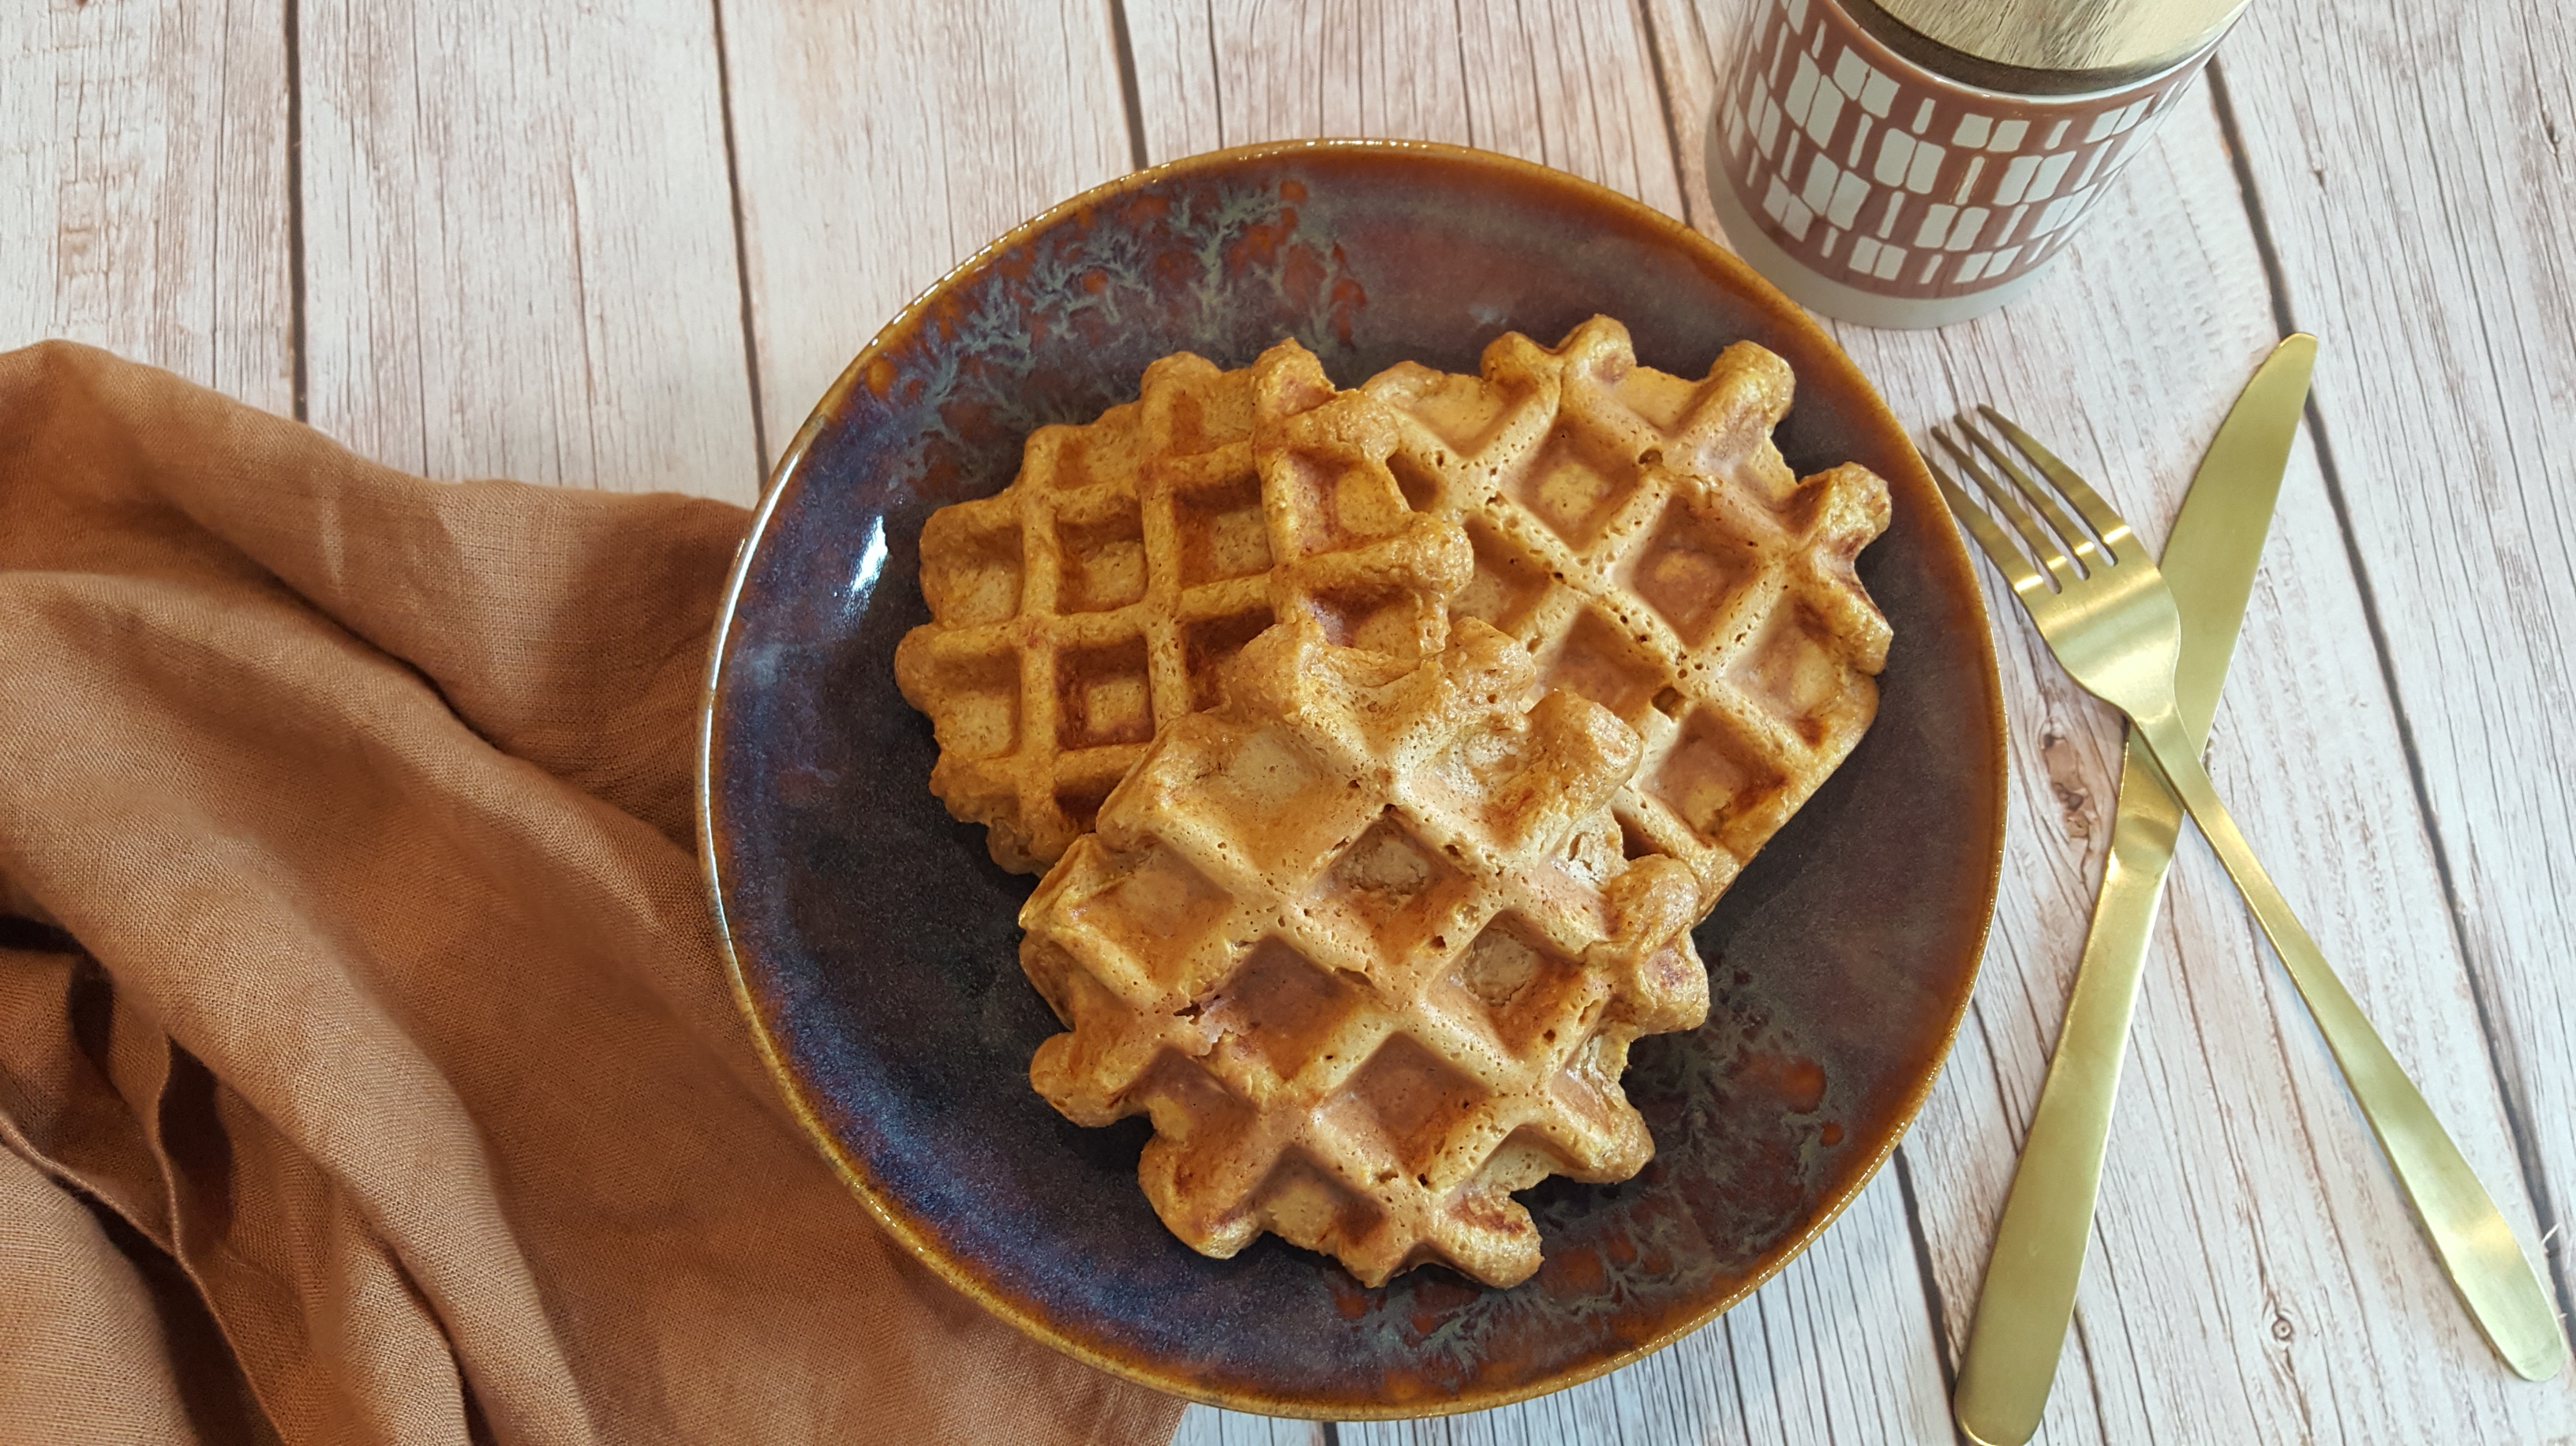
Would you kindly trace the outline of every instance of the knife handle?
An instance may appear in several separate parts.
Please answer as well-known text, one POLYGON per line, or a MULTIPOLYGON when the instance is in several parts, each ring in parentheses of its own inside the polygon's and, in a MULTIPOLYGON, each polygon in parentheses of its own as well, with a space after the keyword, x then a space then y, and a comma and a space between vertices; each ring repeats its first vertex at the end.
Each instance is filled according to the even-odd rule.
POLYGON ((2139 980, 2182 812, 2134 738, 2126 749, 2108 861, 2054 1054, 2026 1137, 1970 1327, 1955 1396, 1956 1422, 1976 1446, 2020 1446, 2036 1431, 2061 1357, 2087 1249, 2107 1140, 2139 980))
POLYGON ((2557 1374, 2568 1349, 2553 1306, 2515 1236, 2461 1152, 2273 884, 2223 805, 2174 711, 2132 720, 2172 788, 2210 843, 2284 964, 2347 1081, 2423 1229, 2476 1324, 2509 1367, 2528 1380, 2545 1380, 2557 1374))

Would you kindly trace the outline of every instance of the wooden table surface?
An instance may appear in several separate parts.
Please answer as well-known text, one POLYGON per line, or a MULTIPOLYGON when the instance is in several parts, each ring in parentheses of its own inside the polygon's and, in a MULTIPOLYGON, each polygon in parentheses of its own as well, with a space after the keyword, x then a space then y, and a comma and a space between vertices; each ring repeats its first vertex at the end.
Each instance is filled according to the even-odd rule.
MULTIPOLYGON (((1376 4, 1028 0, 1017 6, 709 0, 468 0, 455 4, 22 0, 0 8, 0 347, 67 335, 176 370, 416 472, 754 499, 769 462, 852 352, 928 281, 1029 213, 1137 166, 1230 143, 1318 135, 1434 137, 1509 152, 1589 176, 1711 230, 1700 141, 1751 0, 1389 0, 1376 4)), ((2576 1283, 2576 1010, 2561 991, 2576 920, 2576 83, 2576 23, 2552 0, 2261 0, 2033 294, 2000 314, 1933 333, 1833 330, 1910 426, 1989 399, 2020 415, 2158 540, 2201 450, 2255 360, 2288 328, 2322 337, 2315 388, 2212 747, 2212 770, 2281 882, 2546 1268, 2563 1310, 2576 1283)), ((2041 1437, 2045 1442, 2576 1441, 2576 1384, 2510 1378, 2456 1305, 2301 1007, 2204 847, 2185 845, 2151 957, 2077 1316, 2041 1437)), ((1923 1116, 1852 1210, 1780 1276, 1721 1320, 1644 1363, 1523 1407, 1448 1420, 1332 1427, 1192 1410, 1184 1442, 1935 1442, 1991 1234, 2066 998, 2107 836, 2120 735, 2114 715, 2070 684, 1995 593, 2013 772, 2005 884, 1972 1014, 1923 1116)))

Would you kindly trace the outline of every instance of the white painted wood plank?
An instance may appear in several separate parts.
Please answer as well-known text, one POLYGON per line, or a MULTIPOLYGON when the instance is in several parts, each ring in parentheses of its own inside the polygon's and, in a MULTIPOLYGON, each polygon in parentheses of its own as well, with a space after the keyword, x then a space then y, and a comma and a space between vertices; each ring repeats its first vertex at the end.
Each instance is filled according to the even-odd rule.
POLYGON ((1496 1410, 1438 1420, 1339 1425, 1342 1446, 1563 1446, 1567 1443, 1616 1442, 1624 1446, 1677 1446, 1681 1443, 1744 1442, 1751 1446, 1805 1446, 1809 1443, 1934 1443, 1951 1437, 1937 1371, 1908 1374, 1888 1351, 1892 1340, 1914 1359, 1932 1360, 1931 1324, 1905 1221, 1899 1183, 1892 1170, 1882 1172, 1820 1241, 1742 1305, 1648 1360, 1560 1393, 1496 1410))
POLYGON ((1327 1446, 1326 1427, 1321 1423, 1285 1420, 1194 1405, 1184 1414, 1171 1446, 1327 1446))
POLYGON ((781 451, 832 381, 873 334, 935 279, 1029 216, 1132 168, 1112 27, 1104 5, 1051 0, 1000 11, 915 1, 823 8, 774 0, 727 0, 724 10, 742 217, 768 450, 781 451))
MULTIPOLYGON (((2125 1102, 2082 1324, 2099 1360, 2072 1358, 2044 1439, 2346 1435, 2370 1440, 2383 1421, 2466 1422, 2474 1439, 2554 1440, 2566 1435, 2564 1389, 2501 1385, 2431 1270, 2276 971, 2257 972, 2252 938, 2205 856, 2189 857, 2141 1018, 2145 1045, 2125 1102), (2291 1340, 2265 1345, 2276 1319, 2287 1320, 2291 1340), (2094 1364, 2090 1391, 2078 1396, 2078 1364, 2094 1364), (2339 1335, 2358 1318, 2358 1346, 2339 1335)), ((2470 961, 2481 969, 2552 957, 2540 951, 2565 933, 2550 869, 2568 837, 2565 790, 2520 786, 2493 758, 2565 758, 2564 709, 2529 708, 2536 692, 2546 702, 2565 703, 2564 560, 2543 543, 2565 535, 2563 503, 2546 484, 2567 455, 2564 361, 2567 231, 2563 201, 2514 208, 2515 197, 2549 189, 2499 187, 2481 218, 2500 208, 2520 229, 2487 252, 2478 226, 2454 237, 2451 254, 2403 253, 2392 268, 2369 229, 2299 189, 2307 152, 2267 145, 2265 127, 2358 168, 2406 152, 2375 130, 2405 117, 2357 110, 2330 147, 2305 130, 2328 102, 2367 107, 2404 86, 2349 86, 2339 97, 2303 89, 2294 70, 2268 80, 2237 57, 2239 108, 2247 115, 2251 162, 2285 238, 2307 223, 2313 252, 2283 242, 2295 318, 2328 331, 2321 397, 2404 695, 2416 710, 2430 793, 2469 903, 2470 961), (2514 393, 2484 415, 2435 388, 2424 398, 2363 372, 2360 359, 2397 354, 2427 316, 2514 318, 2541 344, 2540 366, 2499 372, 2469 344, 2478 338, 2445 332, 2457 390, 2514 393), (2521 479, 2504 497, 2405 485, 2416 470, 2388 478, 2357 469, 2350 435, 2380 442, 2374 458, 2471 415, 2487 473, 2521 479), (2483 598, 2486 616, 2525 615, 2539 635, 2501 657, 2450 600, 2462 569, 2496 568, 2545 605, 2514 614, 2483 598), (2418 536, 2426 521, 2473 522, 2522 509, 2522 532, 2473 539, 2486 552, 2438 550, 2456 539, 2441 533, 2431 545, 2418 536), (2390 298, 2387 277, 2412 267, 2439 275, 2434 294, 2390 298), (2436 752, 2427 718, 2439 717, 2454 757, 2436 752)), ((2284 511, 2256 617, 2307 619, 2303 626, 2258 624, 2242 655, 2214 764, 2255 836, 2324 937, 2323 898, 2350 906, 2344 939, 2326 940, 2487 1175, 2511 1166, 2490 1104, 2482 1122, 2475 1069, 2440 1077, 2453 1058, 2464 994, 2432 987, 2459 974, 2457 952, 2443 940, 2424 945, 2429 854, 2419 832, 2402 827, 2411 798, 2392 804, 2393 723, 2353 655, 2357 596, 2304 450, 2283 499, 2284 511), (2232 752, 2228 735, 2281 736, 2310 744, 2311 773, 2283 782, 2279 753, 2232 752), (2360 964, 2364 955, 2417 961, 2414 979, 2384 980, 2360 964)), ((2012 315, 1931 339, 1842 332, 1909 419, 1929 417, 1964 397, 2004 396, 2081 464, 2097 469, 2157 533, 2191 459, 2269 331, 2243 316, 2269 313, 2229 239, 2223 190, 2209 190, 2217 153, 2205 117, 2196 136, 2172 129, 2127 181, 2123 212, 2105 210, 2070 267, 2012 315), (2159 347, 2088 354, 2098 334, 2159 337, 2159 347), (2133 479, 2121 470, 2133 456, 2160 458, 2152 477, 2133 479), (2187 245, 2144 223, 2181 214, 2187 245), (2125 219, 2143 239, 2114 247, 2101 238, 2125 219), (2167 167, 2166 191, 2150 190, 2150 163, 2167 167)), ((2007 644, 2008 688, 2042 701, 2015 715, 2017 904, 2009 897, 1976 1019, 1911 1149, 1954 1333, 1963 1322, 2011 1153, 2060 1011, 2084 901, 2097 863, 2099 815, 2108 809, 2110 722, 2025 645, 2007 644)), ((172 202, 164 184, 173 176, 202 181, 204 169, 135 141, 138 129, 111 116, 99 121, 106 182, 151 200, 106 203, 99 230, 130 247, 138 236, 153 246, 45 288, 55 300, 34 326, 97 338, 259 400, 261 366, 283 388, 282 346, 262 358, 251 331, 218 319, 259 311, 260 266, 223 271, 226 253, 257 259, 255 243, 214 252, 218 276, 247 277, 238 287, 189 271, 193 242, 173 261, 149 218, 169 219, 188 204, 228 212, 219 233, 244 218, 229 208, 258 181, 172 202)), ((2569 1036, 2545 973, 2480 975, 2507 1049, 2507 1078, 2533 1094, 2543 1157, 2565 1117, 2569 1036)), ((30 160, 56 133, 22 121, 39 47, 0 23, 0 179, 11 195, 36 195, 71 168, 30 160)), ((1708 81, 1691 99, 1693 46, 1731 34, 1731 17, 1656 9, 1686 149, 1693 150, 1708 81)), ((2530 20, 2520 42, 2535 86, 2526 99, 2568 94, 2564 29, 2530 20)), ((804 395, 772 401, 774 449, 862 335, 849 338, 804 395)), ((2509 77, 2498 32, 2475 30, 2450 59, 2509 77)), ((152 142, 179 148, 225 131, 234 145, 257 133, 229 107, 193 136, 152 142)), ((0 317, 10 327, 41 289, 11 282, 0 317)), ((95 58, 93 42, 43 51, 59 105, 65 50, 95 58)), ((1097 174, 1037 195, 1023 211, 1121 168, 1114 153, 1097 174)), ((1092 137, 1116 135, 1114 108, 1085 112, 1092 137)), ((2424 53, 2445 54, 2443 36, 2407 36, 2424 53)), ((31 227, 0 233, 15 258, 31 227)), ((319 194, 308 140, 307 203, 319 194)), ((2383 189, 2410 178, 2402 172, 2379 175, 2383 189)), ((1143 17, 1136 22, 1140 59, 1148 48, 1143 17)), ((120 7, 78 14, 131 18, 120 7)), ((311 19, 304 65, 315 67, 311 19)), ((2529 132, 2499 132, 2532 149, 2529 132)))
MULTIPOLYGON (((2454 1303, 2301 1009, 2207 853, 2188 843, 2146 988, 2071 1349, 2040 1440, 2375 1438, 2393 1421, 2465 1423, 2492 1439, 2549 1439, 2573 1429, 2566 1396, 2522 1389, 2503 1374, 2454 1303)), ((2311 449, 2295 456, 2212 754, 2213 770, 2271 867, 2519 1226, 2531 1221, 2459 954, 2449 940, 2430 844, 2397 760, 2395 715, 2311 449)), ((1973 400, 1996 400, 2091 475, 2159 539, 2209 433, 2275 331, 2261 263, 2207 97, 2175 114, 2040 290, 1999 316, 1932 334, 1833 328, 1904 419, 1925 424, 1973 400)), ((1954 1347, 1964 1330, 2014 1156, 2054 1040, 2108 830, 2118 733, 2108 710, 2072 689, 1989 578, 2010 707, 2014 794, 2005 890, 1970 1026, 1908 1146, 1954 1347)), ((1711 47, 1724 62, 1748 5, 1657 0, 1651 9, 1684 129, 1700 135, 1716 97, 1711 47)), ((1690 171, 1693 214, 1706 224, 1704 175, 1690 171)))
POLYGON ((652 0, 602 9, 567 0, 473 0, 472 4, 306 5, 300 12, 309 420, 378 460, 436 477, 491 475, 629 490, 674 489, 748 502, 758 484, 711 8, 700 0, 652 0))
MULTIPOLYGON (((1123 109, 1113 28, 1106 8, 1069 3, 1029 6, 1008 17, 922 3, 822 9, 767 0, 728 0, 723 9, 738 194, 766 451, 773 460, 856 351, 920 291, 995 237, 1058 201, 1129 170, 1134 155, 1123 109)), ((1317 1425, 1192 1407, 1175 1438, 1183 1446, 1309 1446, 1324 1439, 1317 1425)))
POLYGON ((274 1, 220 6, 14 5, 0 7, 0 298, 0 350, 59 336, 98 345, 283 413, 293 407, 287 175, 285 37, 282 6, 274 1))
MULTIPOLYGON (((1128 12, 1147 147, 1153 160, 1257 140, 1316 135, 1402 136, 1463 142, 1559 166, 1678 213, 1680 182, 1655 86, 1653 57, 1638 13, 1623 6, 1574 3, 1494 8, 1423 3, 1375 6, 1350 14, 1130 2, 1128 12)), ((1424 1423, 1342 1424, 1342 1442, 1567 1443, 1751 1438, 1784 1442, 1938 1440, 1947 1437, 1942 1378, 1920 1274, 1892 1174, 1879 1180, 1800 1262, 1728 1317, 1659 1355, 1578 1389, 1517 1407, 1424 1423)))
POLYGON ((1153 161, 1258 141, 1316 136, 1355 136, 1437 140, 1492 149, 1574 172, 1677 214, 1682 201, 1645 35, 1631 7, 1608 0, 1523 0, 1501 5, 1456 5, 1425 0, 1355 7, 1274 7, 1251 0, 1129 0, 1127 8, 1147 152, 1153 161))
POLYGON ((2524 1149, 2558 1227, 2550 1255, 2562 1310, 2576 1297, 2576 1016, 2564 961, 2576 910, 2576 482, 2576 44, 2576 18, 2561 4, 2521 1, 2431 8, 2384 3, 2346 8, 2332 27, 2258 10, 2226 52, 2224 71, 2285 279, 2291 316, 2326 339, 2317 377, 2318 408, 2447 856, 2471 969, 2524 1130, 2524 1149))

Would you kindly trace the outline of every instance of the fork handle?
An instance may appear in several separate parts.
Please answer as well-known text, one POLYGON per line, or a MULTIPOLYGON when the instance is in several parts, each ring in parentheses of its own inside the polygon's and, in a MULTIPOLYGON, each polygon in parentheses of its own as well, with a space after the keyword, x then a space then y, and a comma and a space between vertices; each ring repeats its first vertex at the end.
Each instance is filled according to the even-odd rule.
POLYGON ((2432 1246, 2488 1342, 2516 1374, 2536 1382, 2556 1375, 2568 1348, 2552 1304, 2510 1228, 2464 1157, 2268 876, 2217 795, 2175 712, 2134 719, 2151 756, 2215 851, 2280 957, 2340 1068, 2432 1246))
POLYGON ((1974 1446, 2020 1446, 2036 1432, 2063 1353, 2084 1263, 2134 1006, 2153 923, 2183 814, 2139 743, 2125 749, 2116 817, 2100 889, 2060 1031, 2005 1204, 1960 1364, 1953 1408, 1958 1425, 1974 1446))

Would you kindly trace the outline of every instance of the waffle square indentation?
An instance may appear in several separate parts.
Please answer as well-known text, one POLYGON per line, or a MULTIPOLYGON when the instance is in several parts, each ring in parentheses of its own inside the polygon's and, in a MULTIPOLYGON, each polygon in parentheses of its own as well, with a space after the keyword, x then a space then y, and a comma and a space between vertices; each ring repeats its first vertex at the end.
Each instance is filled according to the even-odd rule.
POLYGON ((1253 611, 1201 620, 1186 625, 1183 630, 1184 656, 1190 691, 1189 706, 1193 712, 1215 707, 1221 696, 1219 669, 1274 620, 1267 606, 1253 611))
POLYGON ((1396 1162, 1424 1185, 1451 1132, 1464 1123, 1489 1096, 1478 1082, 1409 1036, 1395 1035, 1380 1047, 1346 1088, 1343 1098, 1328 1110, 1342 1128, 1356 1134, 1373 1127, 1396 1162))
POLYGON ((1598 702, 1634 725, 1673 680, 1669 671, 1654 655, 1597 608, 1587 608, 1577 618, 1552 658, 1543 661, 1545 688, 1568 688, 1598 702))
POLYGON ((1186 588, 1213 581, 1268 572, 1273 562, 1262 509, 1258 475, 1248 470, 1229 477, 1215 486, 1180 493, 1175 497, 1181 587, 1186 588))
POLYGON ((1274 937, 1257 945, 1239 969, 1205 1000, 1200 1012, 1201 1025, 1219 1031, 1225 1048, 1255 1059, 1277 1081, 1293 1079, 1340 1033, 1343 1022, 1365 997, 1359 990, 1274 937))
POLYGON ((1516 633, 1552 585, 1547 564, 1531 556, 1524 548, 1481 518, 1467 520, 1466 528, 1474 555, 1474 571, 1468 584, 1451 602, 1453 615, 1479 618, 1506 632, 1516 633))
POLYGON ((1550 440, 1531 464, 1512 483, 1512 497, 1578 552, 1590 547, 1639 484, 1633 466, 1594 456, 1591 448, 1578 438, 1561 433, 1550 440))
POLYGON ((1778 770, 1760 758, 1740 737, 1737 725, 1712 709, 1702 708, 1691 713, 1680 738, 1658 770, 1648 790, 1708 844, 1724 845, 1730 822, 1765 801, 1784 781, 1778 770))
POLYGON ((1704 644, 1735 592, 1759 570, 1759 558, 1752 548, 1699 513, 1688 501, 1677 500, 1666 508, 1647 545, 1637 559, 1627 584, 1669 624, 1685 647, 1695 649, 1704 644))
POLYGON ((1577 1023, 1564 1017, 1564 995, 1580 983, 1580 966, 1549 947, 1542 933, 1526 920, 1508 912, 1491 921, 1459 957, 1448 980, 1476 1002, 1496 1034, 1516 1055, 1546 1055, 1558 1042, 1559 1032, 1577 1023))
MULTIPOLYGON (((1155 971, 1150 961, 1185 959, 1230 910, 1232 898, 1173 849, 1157 845, 1141 863, 1111 887, 1083 903, 1074 913, 1074 923, 1096 931, 1132 958, 1148 976, 1170 975, 1172 970, 1155 971)), ((1163 984, 1175 983, 1174 978, 1161 977, 1163 984)))
POLYGON ((1062 557, 1056 606, 1060 613, 1108 611, 1141 600, 1147 588, 1147 564, 1139 506, 1132 495, 1107 499, 1086 518, 1069 512, 1058 514, 1058 529, 1062 557))
POLYGON ((1151 741, 1155 730, 1148 682, 1145 640, 1140 634, 1110 643, 1064 650, 1056 659, 1059 747, 1067 751, 1114 744, 1139 744, 1151 741))
POLYGON ((1842 658, 1820 634, 1818 623, 1801 607, 1783 604, 1766 621, 1754 641, 1730 671, 1730 679, 1738 689, 1756 699, 1811 746, 1820 741, 1827 729, 1827 715, 1841 699, 1842 658))
POLYGON ((1465 882, 1460 872, 1414 835, 1391 808, 1334 862, 1308 906, 1328 924, 1363 930, 1376 946, 1371 952, 1388 961, 1401 960, 1448 915, 1465 882))

